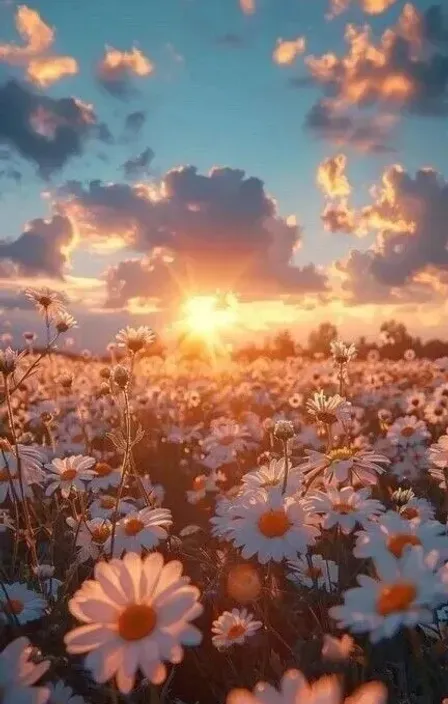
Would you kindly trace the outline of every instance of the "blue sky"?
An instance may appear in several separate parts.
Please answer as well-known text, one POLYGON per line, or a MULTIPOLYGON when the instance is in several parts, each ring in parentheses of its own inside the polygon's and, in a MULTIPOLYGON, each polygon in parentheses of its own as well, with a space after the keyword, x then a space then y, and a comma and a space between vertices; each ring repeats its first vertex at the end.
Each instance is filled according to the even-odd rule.
MULTIPOLYGON (((54 189, 71 178, 84 182, 97 179, 107 182, 123 181, 121 163, 150 146, 155 153, 151 172, 156 178, 177 165, 192 164, 204 173, 214 166, 231 166, 263 180, 267 191, 276 199, 281 216, 294 214, 303 228, 303 240, 297 262, 326 266, 346 254, 353 243, 346 235, 325 233, 320 217, 325 200, 316 186, 316 171, 320 162, 342 150, 347 155, 353 205, 360 206, 369 201, 369 190, 389 164, 398 162, 411 172, 428 164, 447 176, 448 127, 446 119, 403 116, 396 132, 396 154, 364 154, 319 140, 302 128, 307 112, 322 95, 321 86, 291 87, 290 78, 308 75, 302 55, 290 66, 277 66, 271 58, 277 39, 307 38, 306 54, 345 53, 344 30, 347 23, 370 24, 376 37, 395 24, 405 3, 400 0, 380 16, 366 16, 357 5, 330 22, 325 18, 329 0, 258 0, 255 14, 245 15, 235 0, 101 0, 37 0, 29 5, 57 32, 53 51, 75 57, 79 64, 79 74, 61 80, 43 92, 55 98, 75 96, 94 106, 98 118, 106 122, 115 139, 113 144, 90 143, 80 158, 74 158, 46 184, 36 175, 33 165, 15 156, 23 176, 21 185, 8 181, 0 183, 2 238, 18 237, 27 220, 48 214, 49 205, 40 192, 54 189), (156 65, 152 76, 134 80, 139 92, 126 101, 112 96, 99 85, 93 72, 107 45, 125 51, 136 45, 156 65), (121 138, 125 116, 134 110, 144 110, 148 117, 138 140, 126 144, 121 138), (238 46, 228 46, 219 41, 226 34, 236 35, 242 43, 238 46)), ((18 42, 14 21, 15 5, 9 2, 0 5, 0 42, 18 42)), ((99 274, 103 266, 100 258, 89 256, 83 251, 74 254, 75 269, 85 275, 99 274)), ((0 63, 0 81, 13 76, 21 78, 21 69, 0 63)), ((415 0, 414 6, 422 13, 432 4, 431 0, 415 0)), ((361 249, 371 246, 372 237, 354 243, 361 249)))

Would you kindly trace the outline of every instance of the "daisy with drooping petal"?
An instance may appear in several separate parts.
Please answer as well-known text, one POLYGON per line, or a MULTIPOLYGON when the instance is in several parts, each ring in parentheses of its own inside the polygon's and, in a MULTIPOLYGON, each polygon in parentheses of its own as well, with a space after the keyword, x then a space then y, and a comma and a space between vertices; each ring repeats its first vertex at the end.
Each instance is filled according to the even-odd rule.
POLYGON ((344 398, 337 394, 333 396, 326 396, 322 390, 312 396, 313 397, 307 401, 306 405, 307 413, 319 423, 326 426, 331 426, 339 421, 343 425, 347 424, 351 418, 351 404, 344 398))
POLYGON ((229 516, 229 528, 226 532, 226 538, 232 541, 236 547, 242 547, 242 557, 249 558, 256 554, 260 563, 265 564, 271 560, 279 562, 284 558, 292 559, 296 558, 298 552, 306 552, 309 547, 314 544, 319 531, 313 521, 314 517, 306 513, 300 501, 292 497, 283 496, 279 490, 268 491, 261 489, 256 494, 252 493, 247 499, 237 503, 234 509, 229 516))
POLYGON ((51 496, 58 488, 64 498, 68 498, 72 490, 84 492, 86 488, 85 482, 89 482, 94 475, 92 468, 95 463, 95 459, 91 457, 79 455, 75 455, 63 459, 55 458, 50 464, 46 466, 48 470, 49 484, 45 492, 47 496, 51 496))
MULTIPOLYGON (((131 513, 124 517, 117 523, 114 547, 114 555, 120 555, 123 551, 140 553, 144 549, 151 550, 168 537, 168 533, 167 529, 171 527, 172 523, 172 517, 170 509, 147 507, 137 512, 131 513)), ((110 540, 107 541, 106 550, 110 547, 110 540)))
POLYGON ((315 513, 322 515, 322 527, 328 530, 338 524, 345 535, 351 533, 358 523, 363 526, 373 518, 379 516, 385 509, 382 503, 378 500, 369 498, 371 494, 370 488, 365 488, 357 491, 351 486, 344 487, 339 490, 329 485, 325 492, 319 491, 307 496, 304 502, 305 506, 315 513))
POLYGON ((437 553, 425 554, 422 547, 414 547, 397 560, 390 555, 384 554, 377 558, 375 565, 376 571, 376 579, 365 575, 358 575, 359 586, 344 592, 344 605, 332 607, 329 613, 337 621, 340 628, 348 628, 355 633, 369 633, 371 641, 375 643, 384 638, 390 638, 403 626, 414 626, 419 623, 430 623, 434 620, 432 610, 446 599, 442 594, 443 588, 439 578, 435 572, 437 553))
POLYGON ((298 467, 311 481, 322 475, 325 482, 336 484, 345 482, 363 484, 376 484, 378 475, 384 473, 385 469, 383 465, 388 465, 391 461, 383 455, 369 449, 358 449, 354 447, 340 447, 323 453, 311 450, 307 451, 307 459, 298 467))
POLYGON ((333 591, 338 581, 339 568, 335 562, 331 560, 327 560, 319 554, 315 554, 307 556, 302 556, 294 560, 288 560, 288 566, 291 571, 287 575, 288 579, 297 585, 309 588, 316 588, 323 589, 328 592, 333 591))
POLYGON ((441 561, 448 555, 448 538, 445 527, 437 521, 416 522, 408 520, 403 516, 394 511, 388 511, 381 516, 381 521, 377 522, 366 523, 365 530, 356 533, 357 541, 353 551, 354 556, 360 558, 370 557, 376 561, 382 554, 389 554, 399 559, 408 548, 421 545, 426 552, 437 550, 441 561))
POLYGON ((30 659, 33 651, 28 638, 20 636, 8 644, 0 654, 0 690, 2 697, 2 704, 47 704, 50 693, 48 687, 38 686, 33 686, 49 668, 49 661, 43 661, 37 664, 30 659))
POLYGON ((345 704, 383 704, 387 703, 387 689, 382 683, 372 682, 361 686, 349 698, 345 699, 340 681, 334 676, 324 676, 314 682, 310 685, 301 672, 296 670, 289 670, 282 678, 279 691, 269 684, 262 682, 258 683, 252 692, 244 689, 236 689, 231 691, 227 698, 226 704, 345 704))
POLYGON ((213 645, 218 649, 226 649, 236 644, 241 645, 249 638, 254 635, 263 625, 261 621, 255 620, 254 616, 245 609, 235 609, 231 611, 225 611, 218 619, 214 620, 211 629, 213 634, 212 641, 213 645))
POLYGON ((112 559, 109 563, 101 562, 95 565, 95 580, 87 580, 69 601, 69 608, 73 616, 85 624, 66 634, 65 641, 68 652, 76 654, 88 653, 85 663, 96 682, 103 683, 115 677, 119 690, 126 695, 132 690, 138 669, 154 684, 159 684, 167 678, 164 661, 179 663, 183 658, 183 645, 197 645, 201 640, 201 633, 190 623, 202 613, 202 607, 199 603, 199 590, 189 584, 189 579, 182 575, 182 564, 176 560, 164 564, 162 555, 154 553, 144 558, 129 552, 122 560, 112 559))
POLYGON ((0 621, 6 622, 10 621, 12 617, 21 624, 41 618, 44 615, 47 604, 46 600, 40 595, 34 591, 29 589, 25 583, 16 582, 11 584, 4 583, 2 591, 0 593, 0 621))

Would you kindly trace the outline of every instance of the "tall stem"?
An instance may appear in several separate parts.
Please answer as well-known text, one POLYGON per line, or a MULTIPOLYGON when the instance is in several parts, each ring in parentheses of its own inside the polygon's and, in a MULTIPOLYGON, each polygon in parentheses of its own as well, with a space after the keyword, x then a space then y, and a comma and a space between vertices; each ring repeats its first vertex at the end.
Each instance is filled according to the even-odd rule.
POLYGON ((126 441, 125 452, 122 465, 121 480, 117 492, 111 538, 111 543, 110 558, 113 558, 115 539, 118 510, 127 474, 131 445, 131 423, 129 403, 128 394, 126 389, 123 389, 123 395, 125 404, 124 415, 126 434, 126 441))
POLYGON ((284 466, 284 472, 282 488, 282 494, 284 495, 286 492, 288 479, 289 469, 289 462, 288 453, 287 440, 283 440, 283 444, 284 466))

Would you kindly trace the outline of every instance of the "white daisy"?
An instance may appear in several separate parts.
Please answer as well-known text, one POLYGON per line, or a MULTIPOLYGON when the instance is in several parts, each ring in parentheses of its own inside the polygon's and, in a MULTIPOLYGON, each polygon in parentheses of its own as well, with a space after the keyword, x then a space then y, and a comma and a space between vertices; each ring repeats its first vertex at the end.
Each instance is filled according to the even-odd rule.
POLYGON ((20 637, 9 643, 0 654, 0 689, 2 696, 2 704, 47 704, 50 693, 48 687, 33 686, 49 668, 49 661, 43 661, 36 665, 31 659, 33 650, 27 637, 20 637))
POLYGON ((435 509, 429 501, 423 498, 412 497, 412 498, 399 508, 399 514, 408 520, 413 521, 425 522, 433 520, 435 517, 435 509))
POLYGON ((107 489, 111 487, 117 487, 120 483, 122 476, 121 470, 112 468, 107 462, 97 462, 93 468, 93 471, 89 485, 89 488, 94 492, 107 489))
POLYGON ((92 518, 111 518, 115 511, 116 505, 118 515, 126 515, 136 510, 134 504, 125 499, 120 499, 117 505, 117 498, 110 494, 97 494, 95 499, 89 507, 89 511, 92 518))
POLYGON ((187 499, 189 503, 195 504, 205 498, 207 493, 215 493, 219 491, 218 483, 226 480, 226 475, 222 472, 216 469, 211 471, 208 475, 202 474, 195 477, 193 481, 193 488, 186 491, 187 499))
MULTIPOLYGON (((140 553, 144 549, 151 550, 168 537, 168 533, 167 529, 171 527, 172 523, 172 517, 170 509, 147 507, 137 512, 131 513, 120 520, 117 524, 114 545, 114 555, 121 555, 123 551, 140 553)), ((109 539, 105 549, 108 550, 112 541, 109 539)))
POLYGON ((370 488, 361 489, 357 491, 351 486, 344 487, 339 490, 329 485, 325 492, 319 491, 307 496, 304 501, 305 507, 318 514, 322 515, 322 527, 328 530, 338 524, 344 534, 348 534, 352 532, 358 523, 364 526, 374 517, 378 517, 385 509, 382 503, 378 500, 369 498, 371 493, 370 488))
POLYGON ((312 481, 321 475, 325 482, 336 484, 346 482, 364 484, 376 484, 378 475, 383 473, 385 469, 382 465, 390 464, 390 460, 383 455, 369 449, 358 449, 354 447, 341 447, 324 453, 311 450, 307 451, 307 458, 299 467, 304 474, 312 481))
POLYGON ((229 516, 229 528, 226 532, 226 538, 232 541, 236 547, 242 547, 242 557, 248 558, 256 554, 260 563, 264 564, 271 560, 279 562, 284 558, 294 559, 298 552, 306 552, 307 548, 313 545, 319 532, 318 528, 312 524, 313 517, 306 513, 300 501, 290 497, 283 496, 279 490, 272 490, 268 492, 264 489, 252 494, 246 500, 239 502, 229 516))
POLYGON ((288 560, 288 566, 291 570, 287 575, 288 579, 298 585, 310 588, 316 588, 323 589, 328 592, 332 592, 338 581, 338 576, 339 570, 337 564, 331 560, 328 560, 317 554, 306 556, 302 556, 294 560, 288 560))
POLYGON ((344 604, 330 609, 330 615, 337 620, 340 628, 348 628, 355 633, 369 633, 372 642, 377 642, 383 638, 390 638, 403 626, 414 626, 419 623, 431 623, 433 619, 432 609, 442 602, 441 592, 442 588, 439 578, 434 572, 437 555, 432 553, 426 554, 420 546, 404 553, 403 558, 396 560, 387 555, 383 555, 376 560, 376 579, 365 575, 358 575, 358 582, 360 586, 344 592, 344 604))
POLYGON ((264 682, 259 682, 252 692, 244 689, 232 690, 228 696, 226 704, 340 704, 387 704, 387 689, 382 683, 373 682, 360 686, 349 698, 345 699, 340 681, 334 676, 324 676, 310 684, 306 680, 302 673, 296 670, 290 670, 283 675, 279 690, 264 682))
MULTIPOLYGON (((18 447, 20 463, 22 475, 23 490, 26 498, 32 496, 31 484, 41 484, 44 475, 42 465, 44 458, 42 452, 30 446, 19 444, 18 447)), ((22 497, 17 458, 14 451, 2 451, 0 454, 0 503, 5 502, 8 498, 13 501, 14 493, 19 501, 22 497), (11 480, 14 488, 13 492, 11 492, 11 480)))
POLYGON ((415 445, 424 444, 430 435, 427 429, 425 422, 412 415, 398 418, 389 429, 387 433, 387 437, 391 443, 402 447, 406 447, 415 445))
POLYGON ((306 405, 307 413, 311 416, 320 424, 327 426, 331 426, 338 422, 344 425, 350 421, 351 417, 351 404, 344 398, 337 394, 333 396, 326 396, 322 390, 312 396, 313 397, 307 401, 306 405))
MULTIPOLYGON (((261 488, 282 487, 285 474, 285 458, 271 460, 269 464, 265 464, 256 469, 246 473, 242 479, 244 490, 257 490, 261 488)), ((286 490, 286 494, 291 495, 295 493, 300 489, 302 482, 302 476, 297 467, 293 467, 290 458, 288 461, 288 476, 286 490)))
POLYGON ((115 676, 118 688, 122 693, 127 694, 133 689, 136 674, 139 669, 154 685, 165 681, 166 671, 163 661, 178 663, 183 659, 182 645, 197 645, 201 639, 201 634, 190 622, 202 613, 198 589, 190 585, 187 577, 182 576, 182 564, 175 560, 164 565, 163 557, 157 552, 142 559, 137 554, 129 553, 121 560, 97 563, 95 567, 95 579, 85 582, 69 602, 69 608, 73 616, 85 624, 68 633, 64 638, 68 652, 76 654, 88 653, 85 663, 97 682, 103 683, 115 676))
POLYGON ((112 524, 107 518, 94 518, 83 522, 78 531, 78 521, 71 517, 65 520, 75 533, 77 532, 76 545, 79 549, 77 554, 77 558, 81 563, 91 558, 95 561, 105 552, 105 546, 111 535, 112 529, 112 524))
POLYGON ((235 608, 230 611, 224 611, 212 624, 212 642, 215 647, 220 650, 226 649, 236 644, 241 645, 249 638, 254 635, 263 625, 261 621, 255 620, 254 615, 245 609, 239 609, 235 608))
POLYGON ((83 492, 86 490, 86 482, 90 481, 93 476, 92 468, 95 463, 95 458, 79 455, 75 455, 62 459, 56 458, 47 466, 49 483, 45 493, 50 496, 59 488, 61 493, 64 498, 68 498, 72 490, 83 492))
POLYGON ((406 518, 394 511, 388 511, 381 516, 381 521, 364 525, 366 530, 356 533, 357 539, 353 552, 354 556, 360 558, 370 557, 375 561, 385 554, 392 555, 396 558, 400 558, 410 547, 422 546, 426 552, 437 550, 441 560, 448 555, 448 538, 445 527, 437 521, 416 522, 407 520, 406 518))
POLYGON ((16 582, 11 584, 4 583, 3 588, 0 592, 0 621, 8 622, 13 618, 21 624, 41 618, 44 615, 47 604, 46 600, 39 594, 34 591, 29 589, 25 583, 16 582))

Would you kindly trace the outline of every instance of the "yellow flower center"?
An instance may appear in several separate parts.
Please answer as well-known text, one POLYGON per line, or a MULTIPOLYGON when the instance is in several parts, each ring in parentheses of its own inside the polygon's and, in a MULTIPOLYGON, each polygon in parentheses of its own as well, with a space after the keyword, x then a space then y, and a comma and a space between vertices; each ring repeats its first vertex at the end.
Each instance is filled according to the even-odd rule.
POLYGON ((397 558, 401 557, 405 547, 410 546, 416 546, 421 545, 421 541, 416 535, 410 534, 398 534, 390 537, 387 542, 387 547, 390 552, 397 558))
POLYGON ((338 513, 340 514, 347 515, 354 512, 355 510, 351 505, 346 502, 338 502, 333 505, 333 510, 338 513))
POLYGON ((405 507, 401 513, 401 515, 405 517, 406 519, 410 520, 419 516, 419 511, 414 507, 405 507))
POLYGON ((61 480, 66 481, 70 481, 74 479, 76 477, 77 473, 75 469, 67 469, 61 473, 61 480))
POLYGON ((321 568, 316 566, 308 567, 307 574, 311 579, 316 580, 320 577, 322 576, 323 572, 321 568))
POLYGON ((124 528, 126 535, 131 536, 135 536, 145 527, 143 522, 139 519, 135 518, 130 518, 125 524, 124 528))
POLYGON ((387 616, 393 613, 407 610, 414 600, 417 595, 417 591, 414 585, 410 583, 403 582, 388 586, 382 588, 376 603, 376 608, 378 613, 383 616, 387 616))
POLYGON ((284 510, 280 509, 281 510, 270 510, 261 515, 258 521, 258 527, 260 531, 265 537, 270 538, 282 537, 288 531, 291 526, 291 524, 284 510))
POLYGON ((113 471, 112 467, 108 464, 103 462, 98 462, 95 467, 95 471, 96 475, 100 477, 104 477, 110 475, 113 471))
POLYGON ((156 625, 157 617, 155 610, 149 605, 145 605, 131 604, 123 611, 118 620, 118 633, 123 640, 130 641, 135 641, 140 640, 150 635, 153 631, 156 625))
POLYGON ((342 447, 330 451, 327 455, 328 460, 332 463, 333 462, 347 460, 353 458, 353 451, 346 447, 342 447))
POLYGON ((101 497, 100 502, 100 507, 106 509, 110 509, 114 508, 116 501, 114 497, 106 495, 106 496, 101 497))
POLYGON ((109 537, 110 533, 110 528, 106 525, 102 525, 94 528, 91 532, 92 536, 92 540, 96 543, 100 544, 104 544, 109 537))
POLYGON ((9 480, 8 472, 6 468, 7 467, 0 469, 0 482, 5 482, 9 480))
POLYGON ((245 634, 246 630, 245 626, 243 624, 239 623, 240 624, 234 624, 229 630, 227 634, 227 637, 232 640, 235 640, 239 638, 245 634))
POLYGON ((405 426, 400 431, 402 436, 406 438, 410 437, 414 434, 415 430, 415 428, 411 426, 405 426))
POLYGON ((256 568, 249 564, 238 564, 230 569, 227 578, 227 591, 229 596, 238 602, 243 604, 257 599, 261 592, 261 582, 259 574, 256 568))
POLYGON ((21 614, 24 608, 24 603, 20 600, 15 599, 11 599, 5 602, 1 602, 1 606, 3 611, 8 614, 13 614, 17 615, 21 614))

